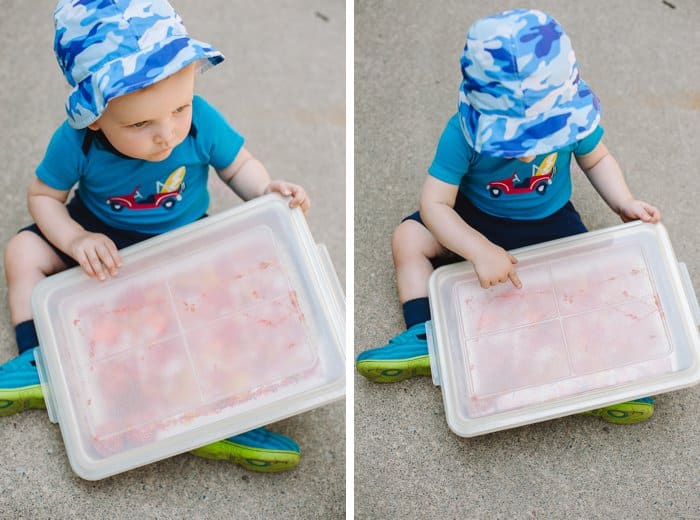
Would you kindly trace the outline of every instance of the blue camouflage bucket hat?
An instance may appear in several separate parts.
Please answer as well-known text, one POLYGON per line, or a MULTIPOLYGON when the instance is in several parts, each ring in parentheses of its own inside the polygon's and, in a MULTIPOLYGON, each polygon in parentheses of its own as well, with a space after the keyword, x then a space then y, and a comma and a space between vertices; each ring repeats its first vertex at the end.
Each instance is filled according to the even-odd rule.
POLYGON ((458 108, 462 130, 467 141, 476 152, 497 157, 521 157, 548 153, 578 141, 594 131, 600 121, 600 105, 598 99, 579 75, 579 71, 570 40, 558 23, 545 13, 534 10, 516 9, 479 20, 469 29, 461 63, 463 78, 459 94, 458 108))
POLYGON ((180 18, 166 0, 60 0, 54 14, 55 32, 54 50, 59 64, 69 84, 74 87, 67 100, 66 107, 69 124, 76 129, 85 128, 99 117, 111 99, 149 86, 170 76, 195 61, 202 61, 202 71, 223 61, 224 56, 210 45, 190 38, 180 18))

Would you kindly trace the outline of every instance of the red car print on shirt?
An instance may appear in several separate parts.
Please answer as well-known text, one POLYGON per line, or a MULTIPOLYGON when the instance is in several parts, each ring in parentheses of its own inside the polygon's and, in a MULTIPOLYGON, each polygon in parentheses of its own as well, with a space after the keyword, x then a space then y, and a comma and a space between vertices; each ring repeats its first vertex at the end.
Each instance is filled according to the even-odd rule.
POLYGON ((139 191, 140 185, 137 185, 133 192, 127 195, 110 196, 106 201, 114 211, 120 211, 125 208, 129 209, 138 210, 153 209, 161 207, 169 210, 173 208, 176 202, 182 200, 182 193, 185 189, 185 184, 184 180, 186 173, 186 166, 180 166, 169 174, 165 182, 156 181, 155 186, 156 193, 144 197, 139 191))
POLYGON ((502 193, 511 194, 529 193, 534 191, 540 194, 544 194, 548 185, 550 185, 552 176, 551 174, 527 177, 521 180, 516 172, 511 178, 494 181, 488 184, 487 188, 493 197, 499 197, 502 193))
POLYGON ((172 209, 176 202, 182 199, 181 193, 184 188, 184 183, 179 186, 177 190, 163 193, 156 193, 144 197, 139 191, 140 186, 137 186, 131 194, 114 196, 110 197, 106 201, 114 211, 120 211, 124 208, 139 210, 152 209, 162 207, 166 209, 172 209))
POLYGON ((535 192, 541 195, 545 193, 548 186, 552 183, 552 179, 556 173, 556 168, 555 164, 557 156, 556 151, 543 159, 540 165, 532 165, 532 171, 531 175, 522 179, 519 178, 517 171, 509 178, 493 181, 487 184, 486 188, 494 198, 500 197, 502 193, 511 194, 519 194, 535 192))

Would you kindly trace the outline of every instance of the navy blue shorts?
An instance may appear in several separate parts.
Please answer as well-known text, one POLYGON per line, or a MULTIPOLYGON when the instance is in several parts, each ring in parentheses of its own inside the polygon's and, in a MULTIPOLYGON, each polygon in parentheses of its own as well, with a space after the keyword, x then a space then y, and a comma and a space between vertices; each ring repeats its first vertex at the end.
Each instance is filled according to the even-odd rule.
MULTIPOLYGON (((508 250, 535 244, 586 232, 587 230, 573 204, 569 202, 559 210, 546 218, 534 220, 518 220, 496 217, 483 212, 477 208, 465 197, 460 193, 457 197, 454 209, 462 219, 496 245, 508 250)), ((423 224, 418 211, 402 220, 414 220, 423 224)))
MULTIPOLYGON (((106 235, 113 241, 118 249, 120 249, 137 243, 157 235, 158 234, 147 234, 117 229, 106 224, 94 215, 83 203, 77 192, 66 206, 69 215, 85 229, 90 232, 99 233, 106 235)), ((30 231, 35 233, 45 240, 65 263, 70 267, 78 265, 76 261, 71 257, 67 255, 49 242, 35 223, 23 228, 19 231, 30 231)))

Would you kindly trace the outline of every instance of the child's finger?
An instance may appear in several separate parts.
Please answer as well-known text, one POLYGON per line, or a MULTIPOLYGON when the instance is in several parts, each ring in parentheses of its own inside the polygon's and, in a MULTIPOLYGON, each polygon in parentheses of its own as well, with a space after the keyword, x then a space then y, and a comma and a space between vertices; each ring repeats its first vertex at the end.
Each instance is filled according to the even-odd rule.
POLYGON ((293 190, 285 183, 280 183, 278 189, 279 193, 283 195, 284 196, 293 196, 293 190))
POLYGON ((303 210, 303 204, 306 199, 306 194, 303 189, 299 187, 294 187, 292 194, 292 199, 290 202, 290 207, 302 206, 303 210))
POLYGON ((88 260, 92 268, 96 275, 99 280, 105 280, 106 278, 105 269, 104 271, 103 265, 99 257, 96 253, 88 254, 88 260))
POLYGON ((654 214, 653 209, 650 205, 642 204, 639 209, 635 217, 638 218, 644 222, 652 222, 654 218, 654 214))
POLYGON ((509 273, 508 277, 515 287, 519 289, 522 288, 522 283, 514 269, 509 273))
POLYGON ((101 273, 101 264, 99 260, 94 253, 81 252, 76 259, 88 276, 92 277, 92 278, 96 277, 101 280, 104 279, 104 273, 101 273))
POLYGON ((109 249, 111 255, 114 260, 116 267, 119 268, 122 266, 122 259, 120 254, 118 250, 114 244, 112 243, 110 248, 109 249))
POLYGON ((97 275, 91 265, 87 259, 88 258, 84 258, 83 260, 78 262, 81 267, 86 274, 91 278, 95 278, 97 275))
POLYGON ((116 275, 118 269, 117 264, 117 260, 112 254, 112 253, 107 246, 100 246, 97 250, 98 256, 101 263, 107 271, 112 276, 116 275))
POLYGON ((265 190, 265 193, 275 192, 281 195, 286 196, 292 195, 288 187, 285 183, 278 181, 271 181, 265 190))
POLYGON ((645 208, 650 217, 650 222, 655 223, 659 221, 661 216, 659 211, 658 208, 649 205, 645 208))
POLYGON ((303 210, 303 206, 306 201, 307 200, 306 195, 302 190, 301 192, 296 194, 294 198, 294 199, 297 203, 297 205, 302 206, 303 210))

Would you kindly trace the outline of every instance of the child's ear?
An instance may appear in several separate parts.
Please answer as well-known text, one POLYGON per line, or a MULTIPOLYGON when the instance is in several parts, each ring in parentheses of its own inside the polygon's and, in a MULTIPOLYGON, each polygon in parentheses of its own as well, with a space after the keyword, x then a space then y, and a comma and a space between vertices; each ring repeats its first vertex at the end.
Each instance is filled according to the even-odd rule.
POLYGON ((100 128, 98 121, 94 121, 96 122, 91 123, 87 128, 94 131, 98 131, 100 128))

